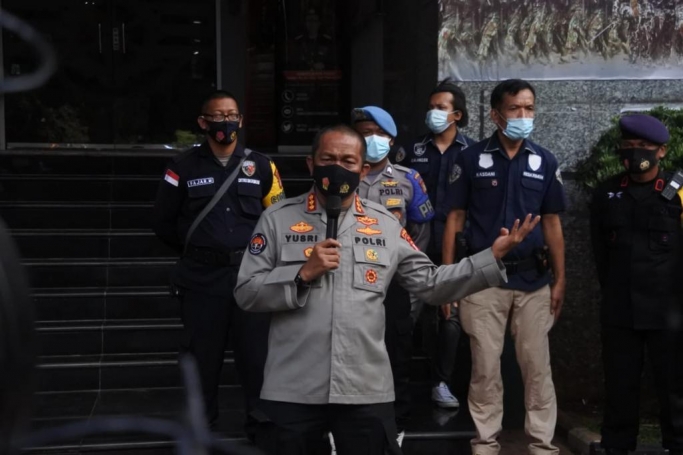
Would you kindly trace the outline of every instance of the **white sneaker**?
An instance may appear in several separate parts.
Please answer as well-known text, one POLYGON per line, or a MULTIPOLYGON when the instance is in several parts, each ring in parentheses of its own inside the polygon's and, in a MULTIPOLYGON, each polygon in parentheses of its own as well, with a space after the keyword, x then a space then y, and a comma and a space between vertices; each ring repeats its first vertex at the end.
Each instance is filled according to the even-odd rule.
POLYGON ((397 440, 398 446, 401 447, 402 445, 403 440, 405 436, 405 431, 400 431, 402 432, 398 433, 397 440))
POLYGON ((336 450, 335 442, 334 441, 333 434, 330 432, 328 435, 331 447, 331 455, 336 455, 337 451, 336 450))
POLYGON ((451 392, 447 384, 441 381, 438 385, 432 388, 432 399, 439 407, 448 408, 456 408, 460 406, 459 402, 455 396, 451 392))

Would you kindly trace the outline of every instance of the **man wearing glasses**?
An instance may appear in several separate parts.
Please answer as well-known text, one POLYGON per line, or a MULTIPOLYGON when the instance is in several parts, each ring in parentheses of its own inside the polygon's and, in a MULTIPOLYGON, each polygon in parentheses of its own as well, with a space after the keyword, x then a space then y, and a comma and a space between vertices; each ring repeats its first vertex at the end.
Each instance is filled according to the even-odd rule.
MULTIPOLYGON (((181 257, 171 273, 171 280, 180 300, 183 325, 181 352, 191 353, 197 361, 208 421, 212 429, 216 429, 218 416, 218 392, 229 328, 232 336, 236 367, 246 398, 247 414, 252 409, 260 393, 267 350, 269 319, 267 314, 245 313, 236 306, 233 293, 240 263, 257 221, 265 209, 285 197, 278 172, 273 162, 265 155, 250 151, 237 142, 237 135, 244 122, 235 97, 226 91, 216 91, 204 101, 197 123, 207 136, 204 143, 174 157, 169 163, 159 187, 153 215, 154 230, 161 239, 176 249, 181 257)), ((249 420, 246 426, 247 436, 253 436, 249 420)))

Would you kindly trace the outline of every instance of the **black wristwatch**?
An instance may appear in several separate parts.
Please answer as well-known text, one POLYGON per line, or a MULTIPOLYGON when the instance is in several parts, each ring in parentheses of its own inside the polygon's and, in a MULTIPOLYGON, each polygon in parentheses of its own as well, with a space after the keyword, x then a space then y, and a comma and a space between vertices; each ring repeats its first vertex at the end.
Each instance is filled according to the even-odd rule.
POLYGON ((304 281, 299 273, 298 272, 295 278, 294 277, 294 282, 297 287, 302 286, 307 286, 308 284, 309 283, 304 281))

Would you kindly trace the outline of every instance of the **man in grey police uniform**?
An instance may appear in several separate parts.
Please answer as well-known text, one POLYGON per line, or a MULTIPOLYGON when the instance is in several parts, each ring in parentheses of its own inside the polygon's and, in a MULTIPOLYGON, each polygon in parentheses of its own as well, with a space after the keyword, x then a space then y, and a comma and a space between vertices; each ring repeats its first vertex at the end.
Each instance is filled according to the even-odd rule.
POLYGON ((326 454, 330 449, 325 433, 332 431, 339 455, 400 453, 395 436, 392 377, 384 341, 384 296, 394 274, 402 287, 424 300, 437 305, 504 282, 506 275, 499 259, 524 239, 540 220, 529 215, 521 225, 518 219, 509 230, 501 228, 501 234, 491 248, 451 266, 436 267, 415 245, 393 215, 380 205, 362 199, 354 192, 370 166, 364 163, 366 147, 363 137, 346 125, 325 128, 317 135, 307 162, 316 186, 307 194, 281 202, 265 212, 259 221, 240 268, 235 294, 239 306, 248 311, 272 312, 268 357, 265 370, 256 442, 266 453, 283 455, 326 454), (325 239, 327 221, 326 202, 330 196, 341 197, 342 205, 337 239, 325 239))
MULTIPOLYGON (((435 215, 424 182, 417 171, 403 166, 392 164, 389 160, 389 153, 397 135, 397 130, 394 120, 388 112, 376 106, 368 106, 352 110, 353 128, 365 138, 367 147, 366 160, 369 164, 369 170, 359 187, 359 196, 382 205, 394 215, 406 230, 421 251, 425 251, 429 242, 430 230, 429 222, 435 215)), ((412 355, 412 341, 413 319, 411 315, 411 295, 394 280, 388 288, 384 303, 386 320, 385 341, 394 380, 395 401, 394 406, 399 447, 401 445, 410 416, 410 367, 412 355)), ((370 254, 375 254, 377 250, 370 250, 370 254)))

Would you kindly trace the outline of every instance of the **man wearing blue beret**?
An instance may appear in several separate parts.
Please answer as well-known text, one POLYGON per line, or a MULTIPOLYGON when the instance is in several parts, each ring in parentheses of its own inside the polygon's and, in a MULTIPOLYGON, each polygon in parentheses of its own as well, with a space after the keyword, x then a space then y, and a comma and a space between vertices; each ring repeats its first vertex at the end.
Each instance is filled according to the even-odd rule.
POLYGON ((591 236, 602 293, 601 314, 601 332, 605 378, 605 403, 601 443, 607 454, 624 455, 636 448, 639 424, 640 381, 646 349, 652 365, 661 409, 660 417, 663 445, 671 455, 681 455, 683 450, 683 405, 681 367, 675 360, 683 348, 673 340, 681 333, 681 296, 676 287, 680 280, 683 239, 681 233, 683 178, 661 170, 659 163, 666 154, 669 132, 661 122, 651 115, 627 115, 620 119, 621 140, 617 151, 626 171, 607 180, 596 188, 591 206, 591 236))
MULTIPOLYGON (((421 251, 425 252, 430 240, 430 222, 435 215, 424 183, 419 173, 413 169, 390 163, 389 153, 397 135, 397 130, 394 120, 388 112, 378 106, 367 106, 352 110, 353 128, 365 138, 367 147, 366 160, 371 168, 360 184, 358 193, 361 197, 380 204, 395 216, 411 237, 421 251)), ((411 316, 411 298, 408 292, 396 282, 392 281, 389 287, 384 301, 386 322, 385 342, 392 370, 395 394, 394 406, 398 441, 401 446, 410 413, 410 395, 409 384, 412 353, 412 338, 413 320, 411 316)))

